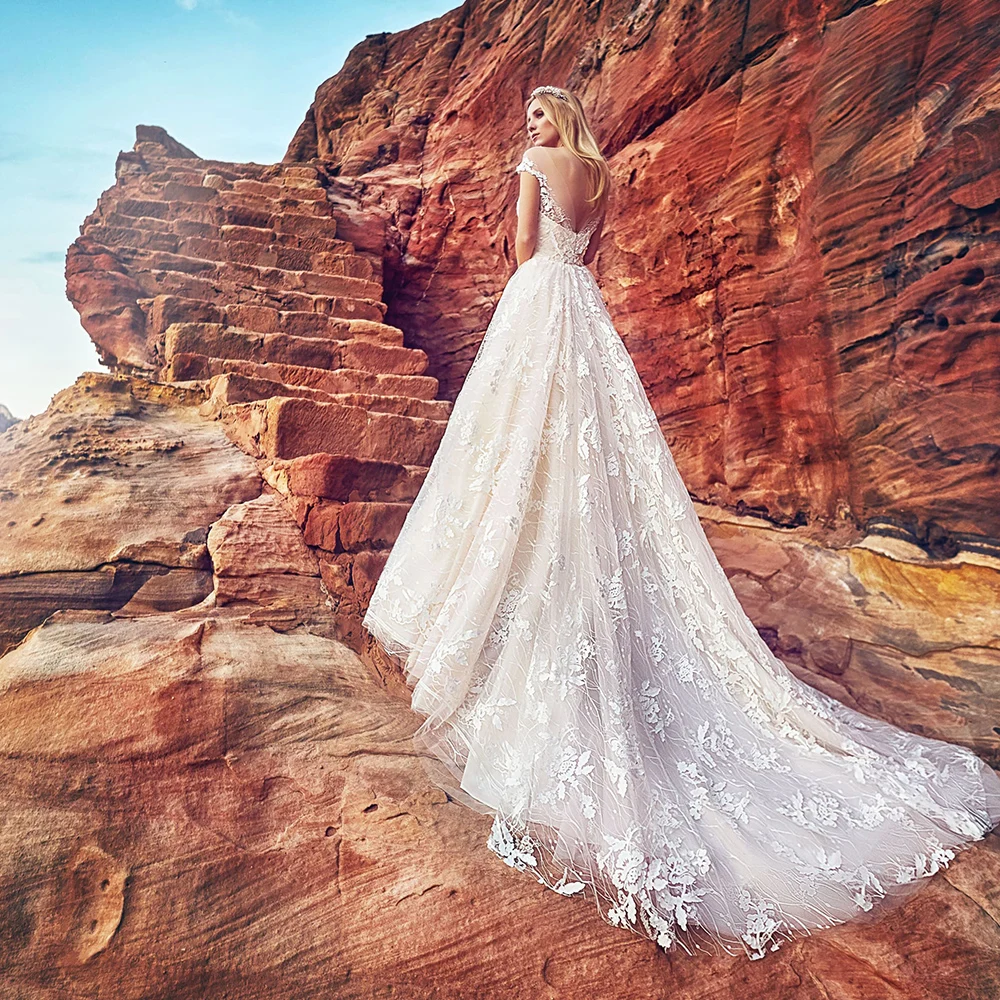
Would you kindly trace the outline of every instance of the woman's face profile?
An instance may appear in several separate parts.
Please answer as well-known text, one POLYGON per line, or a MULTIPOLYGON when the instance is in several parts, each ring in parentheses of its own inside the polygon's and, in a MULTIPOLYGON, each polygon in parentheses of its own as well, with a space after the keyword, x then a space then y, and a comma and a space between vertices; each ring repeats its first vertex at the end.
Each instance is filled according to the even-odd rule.
POLYGON ((529 140, 533 146, 555 146, 559 144, 559 135, 554 125, 546 116, 544 110, 537 100, 532 100, 529 104, 526 111, 526 123, 529 140))

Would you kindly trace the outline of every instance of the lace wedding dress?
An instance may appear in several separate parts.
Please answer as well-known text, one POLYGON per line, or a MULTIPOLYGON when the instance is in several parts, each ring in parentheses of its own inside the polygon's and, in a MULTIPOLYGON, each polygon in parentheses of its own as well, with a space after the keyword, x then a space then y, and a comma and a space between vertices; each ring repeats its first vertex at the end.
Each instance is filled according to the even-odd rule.
POLYGON ((536 175, 541 191, 536 250, 507 283, 422 486, 374 590, 362 624, 405 668, 415 710, 426 716, 416 738, 445 764, 470 802, 495 816, 489 847, 505 861, 564 895, 590 895, 606 920, 670 945, 740 947, 757 959, 785 938, 844 921, 941 867, 1000 822, 1000 778, 966 748, 915 735, 858 713, 796 679, 770 651, 741 607, 707 540, 634 367, 583 257, 597 222, 574 231, 545 176, 526 155, 517 168, 536 175))

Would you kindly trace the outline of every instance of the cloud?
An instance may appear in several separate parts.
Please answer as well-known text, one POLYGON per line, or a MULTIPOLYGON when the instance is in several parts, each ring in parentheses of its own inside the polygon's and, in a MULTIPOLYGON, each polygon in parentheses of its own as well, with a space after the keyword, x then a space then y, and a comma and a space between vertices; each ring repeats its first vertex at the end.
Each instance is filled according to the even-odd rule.
POLYGON ((227 22, 235 27, 255 29, 259 26, 254 19, 241 15, 230 9, 219 5, 219 10, 221 15, 227 22))
POLYGON ((23 263, 49 265, 54 263, 63 264, 66 257, 66 250, 61 251, 42 251, 28 256, 24 256, 18 259, 23 263))
POLYGON ((200 6, 202 10, 209 9, 215 12, 225 21, 235 27, 253 29, 258 29, 258 24, 254 19, 239 13, 228 6, 221 0, 175 0, 182 9, 191 11, 200 6))
POLYGON ((101 146, 95 140, 94 129, 88 129, 88 135, 78 143, 52 143, 39 140, 37 136, 22 132, 0 130, 0 163, 23 163, 38 160, 55 160, 68 159, 77 163, 88 160, 96 164, 107 162, 110 147, 114 141, 119 141, 123 133, 120 129, 106 132, 111 138, 101 146))

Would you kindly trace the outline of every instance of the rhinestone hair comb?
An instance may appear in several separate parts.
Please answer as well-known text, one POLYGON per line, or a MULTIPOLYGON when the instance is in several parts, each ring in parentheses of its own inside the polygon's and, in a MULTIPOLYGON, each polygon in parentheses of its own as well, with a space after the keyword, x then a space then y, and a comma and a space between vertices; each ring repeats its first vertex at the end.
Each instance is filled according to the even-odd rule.
POLYGON ((563 100, 567 100, 566 94, 559 88, 546 85, 537 87, 532 91, 530 97, 534 97, 540 94, 550 94, 563 100))

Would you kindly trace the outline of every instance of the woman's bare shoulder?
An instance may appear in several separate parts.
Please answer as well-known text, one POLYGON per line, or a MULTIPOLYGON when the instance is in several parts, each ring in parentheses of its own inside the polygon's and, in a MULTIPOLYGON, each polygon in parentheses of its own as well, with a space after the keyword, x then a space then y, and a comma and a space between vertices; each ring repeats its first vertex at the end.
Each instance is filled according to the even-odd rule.
POLYGON ((545 147, 530 145, 525 150, 522 157, 536 166, 542 167, 546 164, 552 162, 549 150, 545 147))
POLYGON ((528 152, 536 156, 542 160, 554 161, 564 158, 575 158, 575 154, 570 150, 562 146, 529 146, 528 152))

